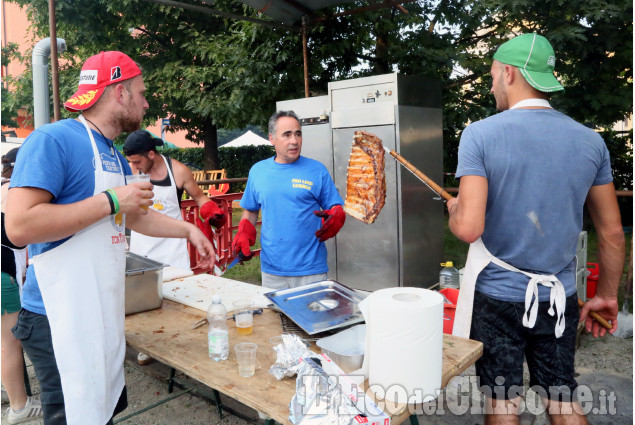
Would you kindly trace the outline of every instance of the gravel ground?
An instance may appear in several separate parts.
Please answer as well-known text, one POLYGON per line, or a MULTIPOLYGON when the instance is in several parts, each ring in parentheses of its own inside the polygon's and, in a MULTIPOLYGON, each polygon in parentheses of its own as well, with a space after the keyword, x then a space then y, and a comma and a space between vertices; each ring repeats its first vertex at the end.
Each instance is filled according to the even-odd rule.
MULTIPOLYGON (((633 424, 633 338, 622 339, 609 336, 598 340, 583 332, 579 339, 579 347, 576 354, 576 368, 579 383, 589 386, 596 394, 604 391, 608 394, 614 391, 617 397, 615 414, 610 415, 591 415, 588 420, 592 424, 633 424)), ((241 417, 224 412, 222 420, 215 407, 208 399, 188 393, 134 417, 119 423, 124 424, 153 425, 208 425, 212 424, 235 425, 262 423, 255 411, 225 396, 221 396, 222 404, 241 417)), ((166 381, 168 374, 168 368, 155 360, 147 366, 136 365, 136 353, 129 349, 125 369, 129 400, 129 408, 115 419, 120 419, 136 411, 162 400, 168 396, 166 381)), ((444 424, 483 423, 481 416, 477 414, 467 417, 460 415, 455 417, 447 409, 444 415, 424 413, 420 417, 420 424, 444 424)), ((522 425, 539 425, 549 423, 544 415, 534 415, 525 413, 522 417, 522 425)), ((33 369, 28 366, 33 392, 37 397, 39 387, 33 369)), ((456 385, 451 384, 444 395, 448 401, 456 394, 456 385)), ((2 423, 6 423, 6 410, 7 404, 3 401, 2 423)), ((473 403, 478 403, 478 393, 469 394, 473 403)), ((198 383, 184 376, 179 377, 193 385, 198 383)), ((472 367, 463 374, 469 376, 475 374, 472 367)), ((198 385, 199 390, 205 393, 206 387, 198 385)), ((34 425, 44 423, 39 420, 30 422, 34 425)), ((176 387, 174 393, 183 391, 176 387)))

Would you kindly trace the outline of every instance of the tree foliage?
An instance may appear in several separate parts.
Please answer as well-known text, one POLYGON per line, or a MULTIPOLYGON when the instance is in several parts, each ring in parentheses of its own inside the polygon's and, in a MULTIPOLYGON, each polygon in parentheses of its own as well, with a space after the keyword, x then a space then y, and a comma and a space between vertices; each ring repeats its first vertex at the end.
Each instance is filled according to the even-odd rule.
MULTIPOLYGON (((511 36, 526 32, 537 32, 547 37, 553 45, 557 56, 556 70, 566 87, 566 92, 555 94, 551 101, 555 107, 579 121, 598 129, 608 128, 632 112, 632 2, 628 0, 422 0, 402 4, 407 13, 395 7, 349 15, 337 15, 370 4, 359 1, 320 11, 311 22, 308 37, 310 87, 312 95, 326 94, 328 81, 392 72, 438 79, 443 82, 444 171, 454 171, 460 131, 469 123, 495 113, 488 74, 494 49, 511 36)), ((219 159, 216 147, 217 129, 241 128, 248 124, 264 126, 277 101, 303 97, 302 41, 299 33, 158 4, 142 0, 56 0, 58 36, 67 39, 68 50, 62 62, 62 98, 69 96, 75 88, 79 65, 87 57, 101 50, 122 50, 142 64, 151 104, 148 120, 169 116, 173 129, 187 129, 189 139, 205 144, 208 167, 217 168, 219 159)), ((48 35, 47 0, 13 0, 27 6, 38 37, 48 35)), ((256 17, 254 10, 234 0, 216 0, 215 9, 256 17)), ((200 1, 180 0, 184 3, 201 6, 200 1)))
MULTIPOLYGON (((31 72, 26 72, 21 75, 15 76, 7 75, 3 75, 3 81, 1 89, 1 126, 17 127, 16 118, 20 109, 32 99, 32 91, 31 87, 26 85, 31 84, 31 72)), ((2 47, 1 52, 1 63, 3 68, 7 66, 13 61, 17 61, 21 63, 24 60, 20 53, 18 44, 14 43, 7 43, 7 45, 2 47)))

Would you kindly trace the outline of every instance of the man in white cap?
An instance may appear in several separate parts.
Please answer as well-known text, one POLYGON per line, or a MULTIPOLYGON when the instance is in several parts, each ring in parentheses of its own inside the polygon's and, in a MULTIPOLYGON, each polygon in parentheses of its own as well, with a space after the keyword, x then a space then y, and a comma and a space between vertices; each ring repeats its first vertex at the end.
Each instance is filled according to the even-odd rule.
POLYGON ((152 201, 152 184, 148 182, 125 185, 125 176, 132 172, 124 157, 113 147, 113 140, 122 132, 137 131, 148 107, 140 68, 125 53, 103 52, 88 59, 82 68, 78 90, 64 105, 68 110, 82 113, 77 119, 68 119, 39 127, 24 142, 18 155, 9 190, 6 215, 7 235, 16 245, 29 245, 30 264, 23 291, 22 309, 13 333, 21 342, 33 364, 40 382, 45 424, 111 424, 113 416, 127 406, 123 367, 125 350, 124 325, 125 227, 153 236, 187 238, 200 252, 204 268, 213 265, 213 248, 207 239, 194 225, 147 210, 152 201))
POLYGON ((447 202, 450 228, 457 237, 471 244, 460 292, 453 334, 483 341, 485 351, 475 367, 486 399, 486 424, 518 423, 520 399, 523 393, 523 359, 527 361, 530 374, 530 385, 542 397, 552 424, 587 422, 576 398, 577 383, 574 378, 574 361, 577 321, 586 319, 586 328, 596 336, 607 333, 587 313, 595 311, 612 323, 611 333, 617 329, 617 289, 623 269, 625 244, 612 176, 608 151, 600 135, 550 107, 548 94, 564 89, 554 75, 555 53, 546 38, 536 34, 523 34, 501 45, 495 53, 491 69, 493 94, 499 114, 469 125, 462 133, 456 176, 460 179, 459 196, 447 202), (601 275, 596 296, 579 311, 576 289, 576 247, 582 224, 585 201, 598 235, 601 275))

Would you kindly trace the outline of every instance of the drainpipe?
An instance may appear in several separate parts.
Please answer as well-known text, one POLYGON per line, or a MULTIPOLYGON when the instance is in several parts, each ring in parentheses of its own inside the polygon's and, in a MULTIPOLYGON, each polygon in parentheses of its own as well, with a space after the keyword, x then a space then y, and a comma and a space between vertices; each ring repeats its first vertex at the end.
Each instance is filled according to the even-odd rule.
MULTIPOLYGON (((32 58, 33 95, 34 101, 34 127, 36 128, 50 122, 50 118, 48 68, 48 60, 51 50, 50 36, 39 41, 33 49, 32 58)), ((65 39, 57 38, 57 48, 59 53, 63 53, 66 49, 66 44, 65 39)))

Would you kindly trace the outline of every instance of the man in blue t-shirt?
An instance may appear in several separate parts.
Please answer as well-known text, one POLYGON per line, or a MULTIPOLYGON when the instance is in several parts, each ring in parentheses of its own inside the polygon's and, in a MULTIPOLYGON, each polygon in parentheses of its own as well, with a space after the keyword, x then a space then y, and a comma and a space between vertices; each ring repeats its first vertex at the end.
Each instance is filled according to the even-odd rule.
POLYGON ((483 341, 485 351, 475 367, 486 401, 486 423, 518 423, 518 408, 523 391, 523 359, 527 360, 531 386, 542 396, 552 423, 586 423, 575 394, 574 359, 577 322, 586 318, 586 328, 596 336, 606 334, 587 314, 593 310, 612 323, 611 333, 617 329, 617 289, 623 268, 625 244, 612 178, 607 148, 598 134, 551 108, 547 94, 564 89, 554 76, 555 54, 549 42, 538 34, 523 34, 501 45, 495 54, 491 68, 493 93, 499 114, 469 125, 461 136, 457 174, 460 179, 459 196, 447 202, 450 228, 457 237, 471 244, 460 293, 453 334, 483 341), (585 200, 598 234, 602 273, 596 296, 579 311, 575 284, 576 250, 585 200))
POLYGON ((124 157, 114 148, 113 141, 120 133, 137 130, 148 107, 141 70, 133 60, 123 53, 111 51, 92 56, 83 64, 77 92, 64 105, 70 112, 82 112, 77 119, 68 119, 38 127, 24 142, 19 152, 7 199, 6 221, 7 237, 17 245, 29 245, 30 262, 23 291, 23 304, 13 334, 19 339, 32 362, 40 382, 44 421, 48 424, 83 424, 112 423, 112 417, 127 406, 123 367, 125 352, 124 323, 125 227, 151 236, 186 238, 201 252, 203 267, 213 266, 213 248, 205 236, 193 225, 148 210, 153 198, 152 183, 146 182, 126 185, 125 176, 132 173, 124 157))
POLYGON ((343 202, 326 168, 317 161, 301 156, 302 134, 300 121, 293 111, 279 111, 269 119, 269 139, 276 151, 275 157, 259 162, 251 168, 246 188, 240 204, 244 211, 232 246, 234 255, 242 255, 244 259, 251 259, 250 247, 255 243, 256 235, 255 225, 262 209, 261 256, 262 286, 274 289, 290 288, 325 279, 328 271, 327 252, 324 241, 336 235, 344 224, 345 216, 342 206, 343 202))

